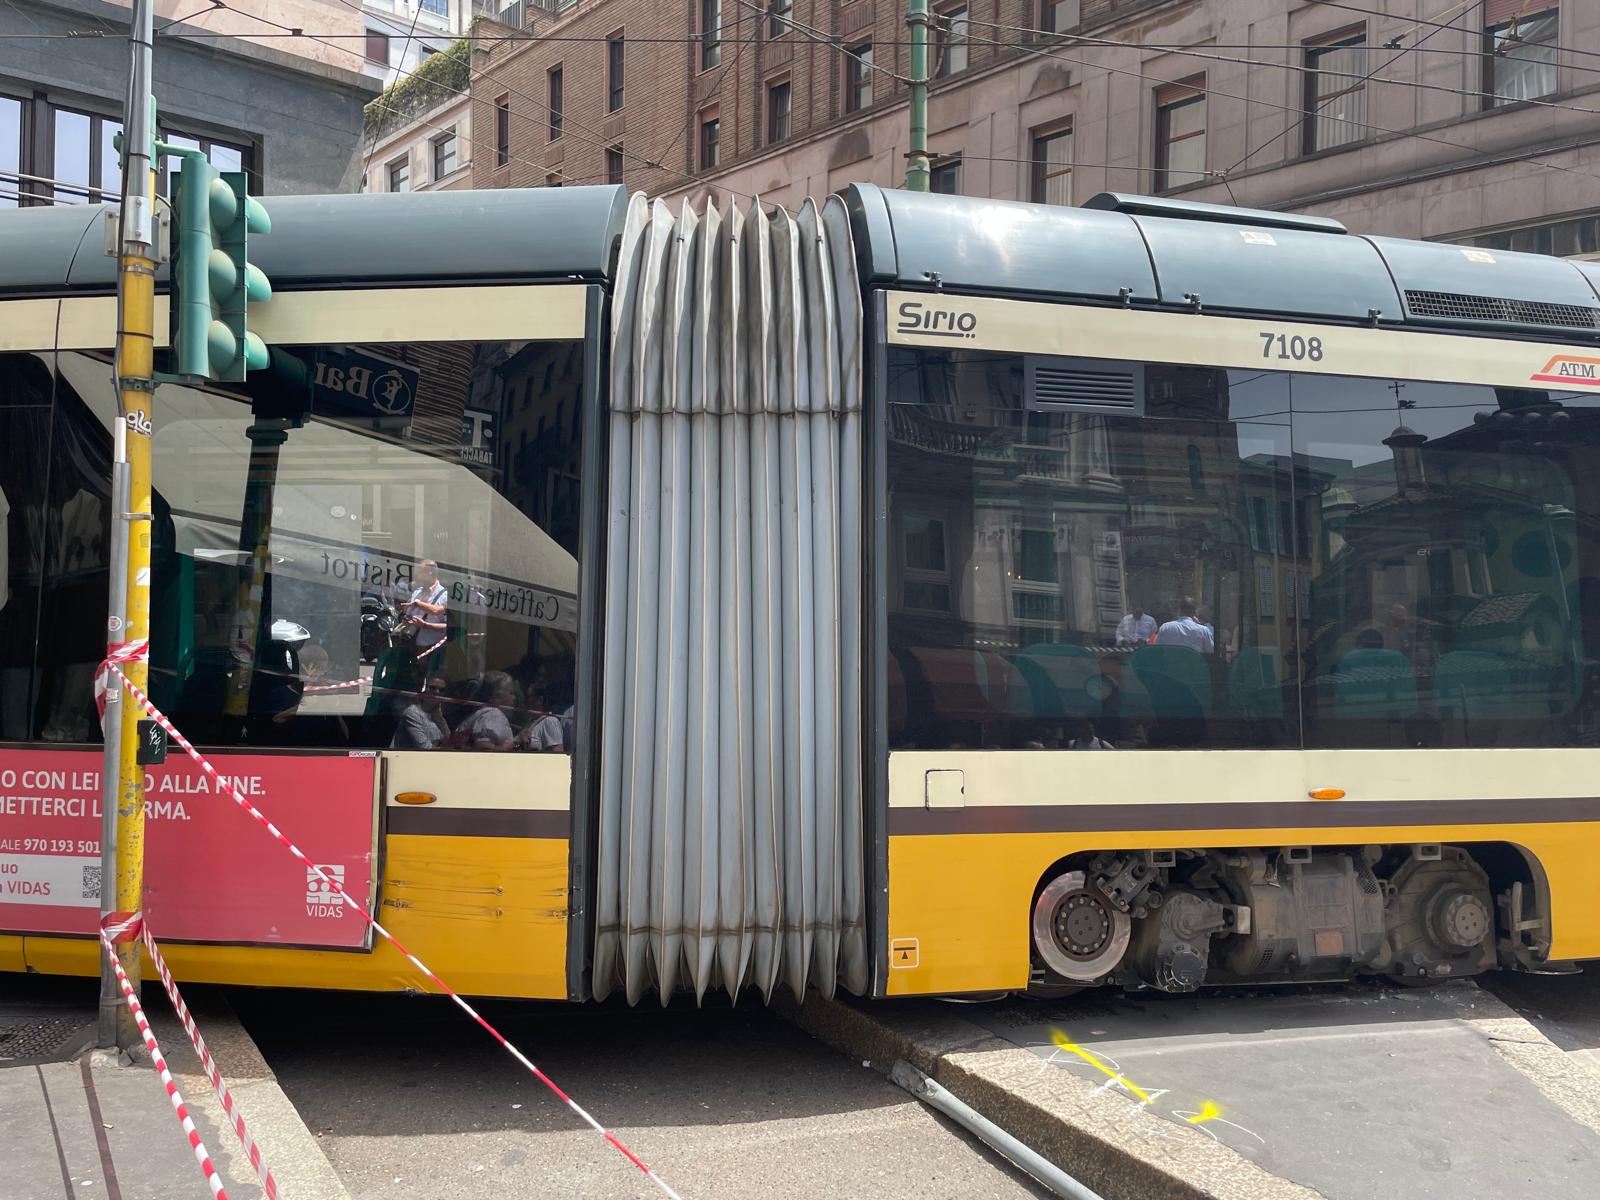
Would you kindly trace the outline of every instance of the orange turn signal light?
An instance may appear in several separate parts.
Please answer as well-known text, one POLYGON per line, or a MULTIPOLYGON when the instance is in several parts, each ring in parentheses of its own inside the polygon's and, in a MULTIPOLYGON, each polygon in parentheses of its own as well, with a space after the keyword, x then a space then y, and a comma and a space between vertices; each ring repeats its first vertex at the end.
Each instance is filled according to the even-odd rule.
POLYGON ((398 804, 415 805, 431 804, 438 798, 433 793, 418 791, 407 791, 395 794, 394 799, 398 804))
POLYGON ((1346 794, 1345 790, 1341 788, 1327 787, 1314 789, 1309 792, 1310 798, 1321 800, 1335 800, 1344 798, 1346 794))

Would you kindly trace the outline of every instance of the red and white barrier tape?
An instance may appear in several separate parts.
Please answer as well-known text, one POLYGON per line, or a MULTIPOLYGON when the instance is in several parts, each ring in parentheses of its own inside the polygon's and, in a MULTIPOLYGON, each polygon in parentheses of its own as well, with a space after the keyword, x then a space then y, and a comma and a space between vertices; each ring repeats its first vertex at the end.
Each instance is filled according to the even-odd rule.
POLYGON ((517 1061, 566 1104, 568 1108, 644 1174, 661 1193, 673 1200, 681 1200, 677 1193, 615 1135, 586 1111, 430 968, 414 955, 335 879, 314 863, 202 756, 173 724, 121 670, 116 664, 108 661, 107 667, 118 676, 123 686, 145 711, 165 729, 172 740, 209 775, 214 789, 223 792, 258 823, 324 884, 342 897, 371 928, 389 942, 418 970, 476 1023, 488 1033, 517 1061))
POLYGON ((161 1079, 168 1097, 209 1186, 215 1200, 226 1200, 226 1191, 188 1112, 137 997, 110 941, 102 931, 101 942, 106 951, 123 995, 161 1079))
POLYGON ((108 644, 106 657, 95 677, 94 688, 94 699, 103 733, 109 686, 107 678, 112 663, 147 661, 149 656, 148 638, 108 644))
POLYGON ((256 1143, 246 1128, 244 1120, 204 1041, 176 985, 173 977, 147 925, 143 931, 143 943, 150 955, 172 1006, 190 1039, 201 1066, 222 1105, 223 1109, 261 1182, 268 1200, 277 1200, 277 1185, 256 1143))

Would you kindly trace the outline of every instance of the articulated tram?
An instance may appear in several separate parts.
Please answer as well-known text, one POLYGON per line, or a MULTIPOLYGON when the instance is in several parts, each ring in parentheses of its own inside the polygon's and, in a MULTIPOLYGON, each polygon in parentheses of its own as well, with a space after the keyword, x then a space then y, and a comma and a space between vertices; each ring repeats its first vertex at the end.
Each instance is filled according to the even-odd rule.
MULTIPOLYGON (((1600 317, 1600 268, 1540 256, 1353 235, 1333 220, 1109 194, 1070 209, 856 187, 794 213, 758 205, 671 209, 613 188, 272 199, 273 232, 251 245, 275 292, 249 315, 271 358, 243 384, 159 385, 148 414, 122 414, 113 385, 114 277, 96 208, 0 212, 0 971, 96 972, 100 737, 92 685, 105 645, 113 429, 153 438, 154 490, 150 696, 215 764, 451 985, 469 994, 576 1000, 815 988, 877 997, 1384 977, 1415 984, 1497 969, 1556 971, 1600 952, 1600 317)), ((147 919, 182 979, 375 991, 423 987, 410 965, 175 754, 148 769, 147 919)))

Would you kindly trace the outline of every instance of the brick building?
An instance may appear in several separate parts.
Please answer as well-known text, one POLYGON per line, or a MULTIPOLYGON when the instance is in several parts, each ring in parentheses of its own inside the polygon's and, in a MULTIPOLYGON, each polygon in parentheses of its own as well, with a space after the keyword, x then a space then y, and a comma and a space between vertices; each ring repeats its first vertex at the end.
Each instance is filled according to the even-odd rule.
MULTIPOLYGON (((1192 199, 1325 213, 1367 233, 1464 240, 1573 254, 1600 251, 1600 6, 1568 0, 1481 0, 1440 10, 1409 0, 935 0, 934 62, 928 114, 935 187, 970 195, 1071 203, 1103 190, 1176 193, 1192 199)), ((909 57, 903 0, 529 0, 478 26, 471 91, 484 149, 474 157, 473 187, 536 186, 618 179, 655 195, 756 194, 788 205, 859 180, 897 186, 905 170, 909 57)))

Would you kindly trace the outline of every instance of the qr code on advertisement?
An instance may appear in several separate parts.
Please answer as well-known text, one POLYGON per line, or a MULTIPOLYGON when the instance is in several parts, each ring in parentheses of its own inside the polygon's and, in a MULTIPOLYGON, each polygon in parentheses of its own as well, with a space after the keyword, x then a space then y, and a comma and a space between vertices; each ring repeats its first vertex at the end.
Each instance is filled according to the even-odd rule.
POLYGON ((99 900, 101 891, 102 869, 100 865, 89 866, 85 864, 82 868, 81 898, 87 900, 99 900))

